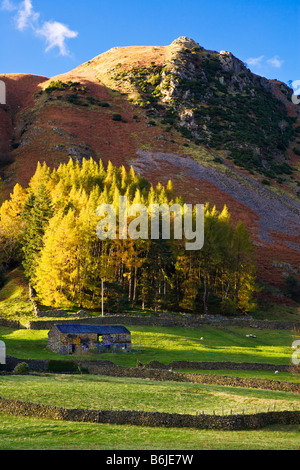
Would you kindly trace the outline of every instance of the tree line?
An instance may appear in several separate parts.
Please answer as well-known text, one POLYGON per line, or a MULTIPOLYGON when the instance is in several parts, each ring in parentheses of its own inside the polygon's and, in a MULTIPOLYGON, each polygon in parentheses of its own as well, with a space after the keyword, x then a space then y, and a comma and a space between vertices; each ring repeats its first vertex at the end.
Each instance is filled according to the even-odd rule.
POLYGON ((110 161, 105 169, 103 163, 84 159, 80 165, 71 159, 67 164, 62 164, 56 169, 50 169, 45 163, 39 164, 27 188, 16 185, 9 199, 4 202, 0 209, 0 232, 1 262, 7 266, 22 264, 27 281, 34 288, 41 304, 51 307, 74 306, 95 310, 100 309, 102 296, 101 285, 103 279, 105 288, 105 307, 107 311, 124 311, 130 308, 177 311, 199 313, 220 313, 227 314, 250 311, 254 305, 253 295, 256 289, 255 264, 253 260, 253 247, 248 232, 241 221, 234 227, 226 205, 221 212, 206 202, 204 214, 204 245, 201 250, 185 251, 185 239, 129 239, 101 240, 97 237, 96 228, 100 219, 96 209, 102 204, 113 204, 118 214, 119 196, 126 196, 130 204, 144 204, 147 208, 152 204, 184 204, 183 198, 175 195, 175 190, 171 181, 165 187, 159 184, 155 187, 131 169, 117 168, 110 161))

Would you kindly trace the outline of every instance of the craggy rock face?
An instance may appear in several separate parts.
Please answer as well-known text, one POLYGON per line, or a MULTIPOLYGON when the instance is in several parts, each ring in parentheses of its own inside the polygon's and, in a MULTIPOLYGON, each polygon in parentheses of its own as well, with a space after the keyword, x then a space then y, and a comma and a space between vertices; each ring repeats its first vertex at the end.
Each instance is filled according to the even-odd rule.
POLYGON ((219 58, 221 64, 224 70, 228 71, 232 71, 236 74, 240 73, 241 71, 245 69, 243 62, 238 59, 234 57, 232 53, 227 51, 220 51, 219 58))

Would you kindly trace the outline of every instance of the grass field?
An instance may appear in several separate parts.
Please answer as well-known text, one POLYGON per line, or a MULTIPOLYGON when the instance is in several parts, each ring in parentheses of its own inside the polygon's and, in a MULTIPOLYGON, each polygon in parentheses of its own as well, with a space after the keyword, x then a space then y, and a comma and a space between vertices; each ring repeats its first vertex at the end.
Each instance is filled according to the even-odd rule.
POLYGON ((300 426, 273 426, 257 431, 233 431, 223 432, 207 430, 167 428, 157 428, 102 424, 78 423, 63 422, 29 418, 6 416, 0 414, 0 450, 148 450, 280 450, 299 450, 299 438, 300 426))
MULTIPOLYGON (((222 414, 260 411, 279 410, 300 409, 300 396, 292 393, 188 383, 158 382, 143 379, 107 377, 86 375, 45 375, 0 376, 0 396, 13 399, 71 408, 108 409, 133 409, 147 411, 160 411, 193 414, 199 412, 222 414)), ((58 422, 0 415, 0 449, 39 449, 44 449, 137 450, 149 449, 156 450, 243 449, 299 449, 299 426, 274 426, 258 431, 229 432, 212 430, 151 428, 143 427, 58 422)), ((119 364, 135 366, 138 359, 145 363, 155 359, 168 364, 173 360, 266 362, 277 364, 289 364, 291 355, 291 344, 295 336, 293 332, 286 331, 262 330, 255 331, 257 338, 247 338, 248 329, 233 328, 219 329, 208 327, 201 330, 193 329, 131 326, 133 341, 142 343, 142 353, 101 355, 101 359, 110 359, 119 364)), ((46 350, 48 330, 38 331, 33 330, 0 328, 0 338, 6 342, 8 354, 21 358, 64 358, 46 350)), ((247 377, 262 377, 299 382, 299 374, 281 373, 275 377, 273 371, 192 371, 200 373, 209 373, 247 377)))
MULTIPOLYGON (((300 409, 300 395, 287 392, 188 383, 160 382, 145 379, 108 377, 88 375, 35 374, 31 375, 0 375, 0 397, 71 408, 159 411, 194 414, 203 412, 208 414, 249 413, 259 411, 300 409)), ((299 338, 299 333, 286 330, 265 330, 233 327, 223 328, 206 327, 197 329, 145 326, 128 326, 132 334, 132 343, 141 343, 141 352, 131 353, 76 356, 59 356, 47 349, 48 330, 31 330, 0 327, 0 339, 5 341, 8 355, 23 359, 107 359, 124 366, 136 366, 138 361, 145 363, 155 360, 168 364, 173 361, 219 361, 267 363, 274 364, 274 371, 194 370, 189 372, 244 377, 259 377, 300 383, 300 374, 281 372, 275 376, 276 364, 290 364, 292 352, 291 346, 293 341, 299 338), (245 337, 250 333, 255 334, 256 338, 245 337)), ((0 450, 177 450, 260 450, 299 450, 299 426, 273 426, 257 431, 231 431, 138 427, 134 426, 64 422, 4 415, 0 413, 0 450)), ((24 324, 32 317, 32 309, 24 287, 20 283, 19 274, 16 272, 0 292, 0 317, 18 319, 24 324)))
MULTIPOLYGON (((71 356, 75 359, 108 359, 120 365, 136 366, 137 361, 145 363, 156 360, 167 364, 174 360, 199 361, 263 362, 275 364, 290 364, 292 352, 291 346, 294 339, 299 337, 288 330, 255 330, 256 338, 246 338, 247 333, 253 333, 253 329, 232 327, 222 328, 207 327, 202 329, 192 329, 172 327, 136 326, 128 326, 132 334, 132 343, 141 343, 141 352, 112 354, 107 353, 99 355, 71 356)), ((58 355, 47 350, 47 340, 48 330, 29 330, 25 329, 15 330, 8 328, 0 327, 0 337, 7 345, 7 354, 22 359, 45 359, 49 358, 64 359, 71 357, 58 355)))
POLYGON ((31 375, 27 376, 8 376, 0 378, 0 396, 6 398, 68 408, 131 410, 188 414, 195 414, 204 411, 205 414, 219 414, 228 413, 239 414, 245 411, 249 413, 264 412, 275 409, 278 411, 300 409, 300 394, 277 391, 187 383, 160 382, 144 379, 82 375, 50 375, 44 376, 31 375))
POLYGON ((29 418, 6 416, 0 414, 0 450, 120 450, 252 450, 299 450, 299 438, 300 426, 273 426, 257 431, 233 431, 223 432, 207 430, 167 428, 157 428, 102 424, 78 423, 63 422, 29 418))
MULTIPOLYGON (((290 393, 186 383, 158 382, 143 379, 119 378, 96 376, 49 375, 43 376, 33 375, 31 376, 4 376, 0 378, 0 396, 38 403, 74 408, 129 410, 159 411, 194 414, 203 411, 208 414, 223 414, 233 413, 265 411, 269 408, 273 410, 275 405, 277 411, 285 409, 300 409, 300 395, 290 393)), ((12 417, 0 413, 0 450, 150 450, 252 450, 299 450, 299 426, 271 426, 261 430, 249 431, 227 431, 169 428, 156 428, 121 425, 97 424, 52 421, 25 417, 12 417)))

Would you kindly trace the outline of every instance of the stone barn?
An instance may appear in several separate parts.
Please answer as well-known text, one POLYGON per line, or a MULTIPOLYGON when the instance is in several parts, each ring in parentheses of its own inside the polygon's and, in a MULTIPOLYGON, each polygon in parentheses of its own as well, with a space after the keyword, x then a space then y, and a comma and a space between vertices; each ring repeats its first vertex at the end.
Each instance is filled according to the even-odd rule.
POLYGON ((127 352, 131 350, 131 333, 124 325, 92 325, 70 324, 57 324, 52 327, 48 334, 48 349, 59 354, 81 354, 89 352, 95 353, 114 352, 127 352))

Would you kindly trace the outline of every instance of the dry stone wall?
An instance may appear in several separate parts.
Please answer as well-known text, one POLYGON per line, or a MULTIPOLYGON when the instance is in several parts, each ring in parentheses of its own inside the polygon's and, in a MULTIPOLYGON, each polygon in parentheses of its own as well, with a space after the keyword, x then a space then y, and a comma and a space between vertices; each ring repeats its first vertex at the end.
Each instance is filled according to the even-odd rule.
POLYGON ((48 360, 26 359, 19 359, 11 356, 7 356, 6 359, 6 371, 8 372, 12 372, 18 364, 22 363, 26 363, 28 366, 30 371, 38 371, 36 372, 46 371, 48 368, 48 360))
MULTIPOLYGON (((167 365, 159 362, 160 361, 152 361, 148 364, 143 365, 148 368, 163 369, 168 370, 173 369, 208 370, 251 370, 287 372, 292 372, 290 365, 277 365, 266 363, 254 363, 248 362, 238 363, 227 361, 214 362, 188 361, 173 361, 167 365)), ((297 370, 293 370, 293 372, 297 372, 297 370)))
MULTIPOLYGON (((39 318, 70 318, 70 315, 66 310, 60 309, 56 310, 37 310, 35 315, 39 318)), ((82 318, 89 319, 89 317, 83 310, 79 311, 71 317, 78 319, 78 318, 82 318)))
POLYGON ((21 329, 22 327, 20 322, 16 320, 13 320, 5 318, 0 318, 0 326, 10 328, 17 329, 21 329))
POLYGON ((230 415, 226 416, 208 415, 191 415, 183 414, 135 411, 69 409, 65 408, 25 402, 0 398, 0 408, 1 412, 12 415, 58 420, 64 421, 81 422, 119 424, 156 427, 172 427, 187 428, 210 429, 235 430, 257 429, 276 424, 291 425, 300 424, 300 411, 290 411, 259 413, 248 415, 230 415))
MULTIPOLYGON (((88 318, 88 323, 97 325, 106 324, 119 324, 147 326, 179 327, 190 328, 202 328, 206 326, 225 327, 233 326, 242 327, 246 327, 258 329, 275 329, 300 330, 300 323, 296 322, 259 320, 255 320, 251 318, 235 318, 216 316, 177 315, 149 315, 145 316, 139 315, 130 315, 124 314, 122 315, 108 315, 88 318)), ((50 329, 58 320, 46 320, 42 321, 34 320, 27 323, 26 328, 36 330, 45 329, 50 329)), ((83 323, 87 322, 87 318, 80 318, 76 320, 68 319, 61 320, 60 323, 83 323)), ((84 315, 83 311, 80 315, 84 315)))
MULTIPOLYGON (((129 367, 119 366, 108 360, 92 361, 59 360, 55 363, 61 364, 61 367, 55 369, 58 371, 67 371, 70 369, 69 365, 72 364, 74 369, 83 370, 90 374, 99 375, 103 375, 118 377, 129 377, 144 378, 161 381, 167 380, 171 381, 188 382, 219 385, 237 387, 256 388, 285 391, 300 393, 300 384, 260 378, 243 378, 232 376, 222 376, 211 374, 205 374, 181 373, 174 371, 171 367, 163 365, 165 367, 153 367, 152 363, 145 365, 139 363, 139 367, 129 367)), ((44 372, 49 371, 49 360, 41 360, 29 359, 21 360, 7 355, 6 362, 6 372, 12 372, 18 363, 25 362, 28 366, 30 371, 44 372)), ((206 363, 206 369, 230 369, 229 365, 223 366, 227 363, 217 363, 217 368, 215 363, 206 363)), ((266 364, 262 364, 262 370, 267 370, 266 364)), ((298 367, 291 372, 296 373, 300 372, 298 367)), ((242 370, 246 370, 248 364, 244 364, 242 370)), ((282 365, 282 371, 289 371, 289 366, 284 370, 282 365)), ((259 370, 259 363, 256 370, 259 370)))
POLYGON ((117 366, 103 366, 99 364, 85 363, 81 363, 90 373, 96 375, 112 376, 117 377, 124 377, 145 378, 160 381, 188 382, 206 384, 226 386, 234 387, 253 388, 278 391, 284 391, 296 393, 300 393, 300 384, 273 380, 260 378, 243 378, 237 377, 202 374, 180 373, 167 370, 157 369, 151 369, 144 367, 136 367, 136 368, 117 366))

